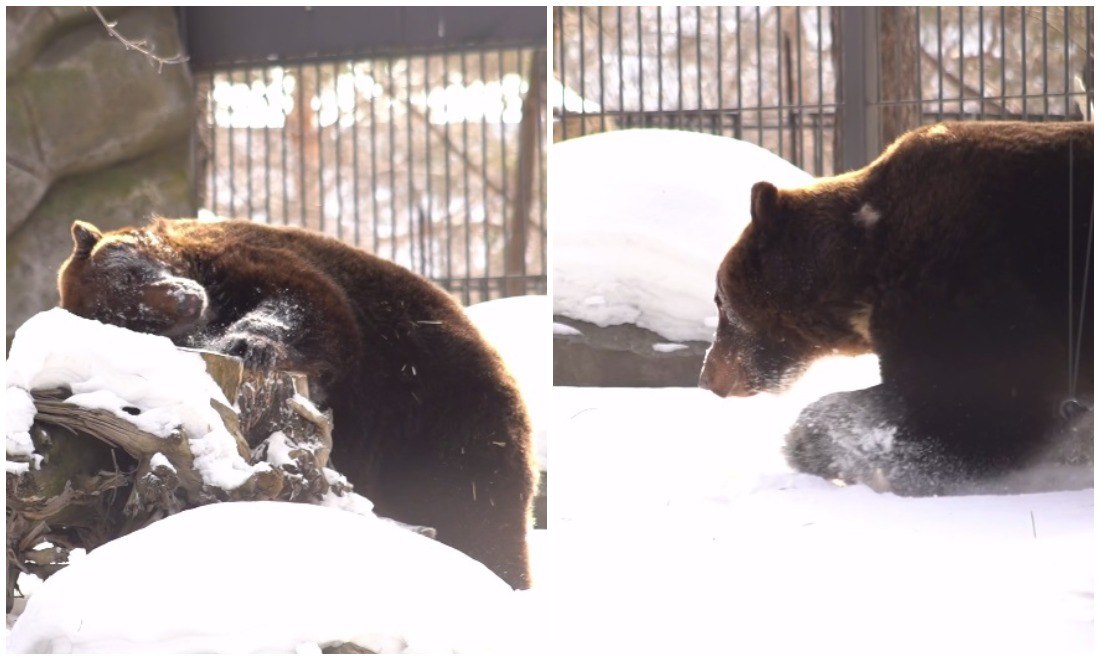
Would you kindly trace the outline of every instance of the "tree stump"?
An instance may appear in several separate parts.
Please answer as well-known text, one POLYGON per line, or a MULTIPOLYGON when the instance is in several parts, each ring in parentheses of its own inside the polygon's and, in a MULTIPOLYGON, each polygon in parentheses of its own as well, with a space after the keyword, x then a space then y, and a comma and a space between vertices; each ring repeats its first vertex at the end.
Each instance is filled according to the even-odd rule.
POLYGON ((18 575, 25 571, 44 579, 66 565, 72 548, 91 549, 177 512, 212 502, 270 500, 317 503, 330 494, 338 496, 351 491, 351 486, 341 475, 327 468, 332 446, 332 420, 309 400, 308 381, 303 375, 290 372, 253 372, 245 369, 238 358, 199 350, 212 377, 236 410, 213 399, 209 400, 236 441, 238 454, 252 466, 265 461, 271 468, 257 470, 238 488, 227 490, 205 483, 196 468, 188 439, 179 427, 166 438, 139 429, 135 424, 108 411, 83 408, 65 401, 72 394, 63 388, 31 391, 36 413, 30 433, 36 452, 45 459, 21 473, 7 473, 7 610, 12 608, 18 575))

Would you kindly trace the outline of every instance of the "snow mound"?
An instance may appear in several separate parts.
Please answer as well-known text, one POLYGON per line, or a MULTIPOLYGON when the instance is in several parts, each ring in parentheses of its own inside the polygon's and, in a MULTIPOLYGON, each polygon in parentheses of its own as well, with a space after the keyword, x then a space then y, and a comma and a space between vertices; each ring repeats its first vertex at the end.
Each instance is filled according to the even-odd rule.
POLYGON ((600 325, 635 324, 675 341, 710 341, 718 319, 713 301, 715 272, 720 261, 749 220, 751 185, 766 180, 780 187, 801 186, 813 180, 810 175, 761 147, 735 139, 682 131, 645 129, 610 132, 565 141, 552 146, 550 216, 553 229, 554 258, 553 313, 600 325))
POLYGON ((220 503, 185 511, 100 547, 41 585, 10 632, 10 652, 135 652, 160 653, 207 652, 230 653, 318 651, 320 646, 348 641, 378 652, 517 651, 528 608, 524 592, 515 592, 481 564, 444 545, 382 520, 312 505, 271 502, 220 503))
POLYGON ((543 294, 503 298, 479 303, 466 308, 467 315, 489 343, 497 351, 517 382, 526 405, 532 426, 532 435, 541 469, 547 468, 547 419, 550 392, 552 337, 545 329, 552 316, 549 298, 543 294))
MULTIPOLYGON (((73 394, 65 401, 85 408, 106 410, 156 436, 167 437, 180 426, 189 439, 196 467, 206 483, 227 490, 236 489, 255 472, 270 469, 266 463, 248 464, 237 452, 236 442, 210 404, 211 399, 230 406, 223 393, 207 373, 202 356, 179 349, 166 337, 139 333, 73 315, 59 307, 33 316, 16 331, 7 362, 7 418, 6 443, 9 457, 26 455, 33 414, 26 414, 30 390, 66 386, 73 394)), ((19 472, 19 464, 8 460, 8 472, 19 472)))

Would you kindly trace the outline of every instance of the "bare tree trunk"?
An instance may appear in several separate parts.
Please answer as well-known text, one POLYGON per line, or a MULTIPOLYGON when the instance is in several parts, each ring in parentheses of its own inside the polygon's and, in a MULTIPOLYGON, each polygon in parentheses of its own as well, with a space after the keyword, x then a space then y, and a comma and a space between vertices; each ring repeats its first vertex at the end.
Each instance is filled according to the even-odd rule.
MULTIPOLYGON (((829 8, 830 29, 832 37, 829 55, 832 61, 834 74, 835 96, 838 102, 843 98, 844 69, 841 54, 842 32, 841 7, 834 6, 829 8)), ((834 115, 833 148, 833 171, 837 173, 845 171, 843 156, 842 125, 839 112, 834 115)))
POLYGON ((888 103, 882 107, 881 122, 881 145, 887 145, 904 132, 916 127, 921 123, 920 104, 907 102, 919 98, 917 70, 921 63, 916 36, 916 13, 913 7, 884 6, 879 8, 879 28, 880 76, 882 100, 888 103))
POLYGON ((510 221, 507 225, 505 254, 506 258, 505 269, 506 278, 504 290, 506 296, 526 294, 526 282, 521 278, 525 273, 526 239, 537 174, 536 160, 539 139, 538 132, 540 114, 544 104, 546 81, 546 51, 538 50, 532 56, 528 78, 529 87, 523 101, 523 112, 520 128, 518 159, 515 193, 510 221))

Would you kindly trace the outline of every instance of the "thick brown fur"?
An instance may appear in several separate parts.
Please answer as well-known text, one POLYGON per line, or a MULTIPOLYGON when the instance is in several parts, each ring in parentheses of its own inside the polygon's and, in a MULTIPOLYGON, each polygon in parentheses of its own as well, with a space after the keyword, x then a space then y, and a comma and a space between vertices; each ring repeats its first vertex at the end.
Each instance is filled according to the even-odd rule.
POLYGON ((526 539, 536 479, 528 419, 514 380, 451 297, 435 285, 397 265, 316 233, 239 221, 211 222, 157 219, 146 227, 102 234, 93 226, 79 221, 73 225, 74 251, 58 273, 61 306, 79 315, 169 337, 179 345, 210 348, 238 355, 253 365, 306 372, 316 386, 313 396, 335 413, 333 462, 375 506, 376 513, 408 523, 435 527, 438 539, 482 562, 517 589, 530 586, 526 539))
MULTIPOLYGON (((821 354, 875 352, 880 358, 882 385, 854 395, 849 402, 871 417, 863 422, 894 431, 894 449, 923 465, 907 466, 910 492, 934 491, 945 478, 977 479, 1026 464, 1061 429, 1060 406, 1072 394, 1091 408, 1093 384, 1093 317, 1092 304, 1090 247, 1093 194, 1093 125, 1089 123, 944 123, 907 132, 867 167, 796 189, 779 190, 764 182, 753 187, 752 220, 718 268, 716 297, 721 321, 699 383, 725 397, 781 389, 821 354), (1070 315, 1074 342, 1080 341, 1079 358, 1071 360, 1070 315)), ((822 447, 837 437, 814 427, 816 417, 835 419, 845 402, 835 397, 809 407, 788 439, 788 457, 797 469, 866 481, 868 474, 842 474, 841 447, 822 447)), ((866 472, 888 472, 895 466, 867 465, 866 472)))

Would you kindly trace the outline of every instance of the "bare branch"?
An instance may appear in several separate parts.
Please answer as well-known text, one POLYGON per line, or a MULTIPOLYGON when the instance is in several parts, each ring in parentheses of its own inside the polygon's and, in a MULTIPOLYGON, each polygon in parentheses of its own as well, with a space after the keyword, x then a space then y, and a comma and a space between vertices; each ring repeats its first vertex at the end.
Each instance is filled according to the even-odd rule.
POLYGON ((149 58, 151 64, 156 66, 159 74, 165 64, 181 64, 187 62, 189 58, 180 53, 170 57, 163 57, 156 54, 145 39, 134 41, 125 37, 116 30, 117 21, 108 21, 99 8, 94 6, 90 8, 110 35, 124 45, 127 50, 135 50, 149 58))

